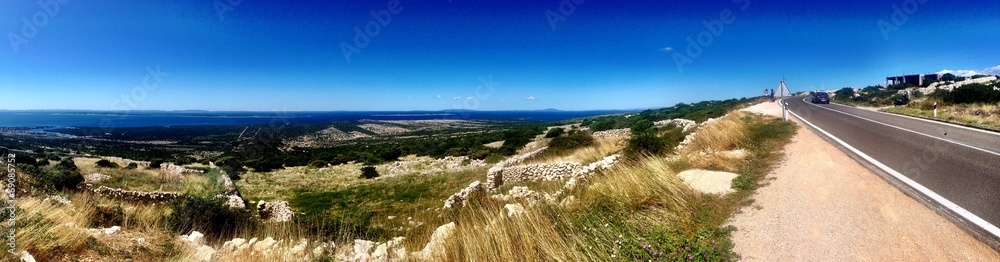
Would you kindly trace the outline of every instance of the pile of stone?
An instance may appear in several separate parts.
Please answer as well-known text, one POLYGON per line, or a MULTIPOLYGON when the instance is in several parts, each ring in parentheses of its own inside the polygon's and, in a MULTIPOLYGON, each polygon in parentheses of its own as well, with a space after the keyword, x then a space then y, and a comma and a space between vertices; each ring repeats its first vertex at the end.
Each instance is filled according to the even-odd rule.
POLYGON ((329 253, 335 248, 334 242, 326 243, 324 242, 312 243, 314 247, 309 251, 310 242, 306 239, 301 239, 297 242, 293 241, 276 240, 271 237, 262 239, 252 238, 248 240, 243 238, 235 238, 225 242, 217 251, 216 257, 218 261, 232 261, 243 260, 248 258, 261 259, 267 259, 271 261, 309 261, 329 253))
POLYGON ((505 183, 523 181, 555 181, 568 179, 575 173, 585 172, 582 164, 571 162, 560 162, 562 163, 540 164, 507 167, 488 173, 487 180, 487 190, 493 190, 501 186, 505 183))
POLYGON ((257 205, 258 215, 262 218, 260 219, 265 219, 271 222, 284 222, 291 221, 294 215, 287 201, 276 201, 268 202, 261 200, 257 205))
POLYGON ((492 195, 491 198, 508 202, 522 200, 533 202, 539 201, 545 199, 549 199, 553 197, 547 194, 543 194, 532 190, 527 187, 521 186, 515 186, 505 194, 500 194, 492 195))
POLYGON ((91 184, 84 185, 94 193, 94 194, 102 196, 126 201, 147 202, 166 202, 177 198, 183 196, 183 193, 171 192, 162 192, 158 191, 154 192, 149 192, 125 190, 116 188, 110 188, 105 186, 101 186, 93 190, 91 184))
POLYGON ((72 202, 66 198, 62 196, 56 195, 50 195, 52 196, 48 196, 42 201, 45 202, 53 202, 58 203, 64 205, 71 206, 72 202))
POLYGON ((203 234, 197 231, 193 231, 188 235, 180 235, 181 240, 189 245, 194 250, 193 254, 193 258, 197 261, 211 261, 216 252, 215 249, 205 244, 205 238, 203 234))
POLYGON ((629 128, 625 128, 621 129, 616 129, 593 132, 592 137, 596 138, 615 137, 626 137, 631 135, 631 132, 629 128))
POLYGON ((499 177, 496 174, 503 171, 504 169, 508 167, 517 165, 527 160, 537 156, 543 153, 547 150, 547 147, 542 147, 542 148, 519 155, 511 157, 500 162, 496 164, 488 170, 487 177, 486 188, 496 188, 500 186, 500 184, 492 184, 498 181, 491 181, 491 178, 499 177))
POLYGON ((160 169, 165 172, 171 174, 177 175, 198 174, 203 174, 204 172, 200 170, 186 168, 182 166, 176 165, 169 163, 162 163, 160 169))
POLYGON ((464 206, 469 196, 477 192, 484 192, 485 190, 480 181, 474 181, 467 187, 449 197, 445 202, 443 208, 448 209, 457 206, 464 206))
POLYGON ((104 174, 98 173, 93 173, 84 176, 85 183, 91 184, 95 183, 111 178, 110 176, 104 174))
POLYGON ((224 198, 224 205, 225 205, 231 208, 235 208, 242 209, 246 208, 244 201, 240 196, 232 181, 228 175, 224 172, 218 177, 217 183, 223 186, 223 194, 216 195, 216 198, 224 198))
POLYGON ((677 127, 682 128, 682 132, 688 132, 698 127, 698 125, 695 121, 681 118, 665 120, 654 122, 654 125, 658 127, 667 126, 672 124, 677 127))
POLYGON ((151 162, 147 161, 136 161, 134 160, 117 157, 104 157, 102 158, 116 163, 122 164, 122 166, 126 166, 129 164, 134 163, 136 164, 138 168, 148 168, 151 162))

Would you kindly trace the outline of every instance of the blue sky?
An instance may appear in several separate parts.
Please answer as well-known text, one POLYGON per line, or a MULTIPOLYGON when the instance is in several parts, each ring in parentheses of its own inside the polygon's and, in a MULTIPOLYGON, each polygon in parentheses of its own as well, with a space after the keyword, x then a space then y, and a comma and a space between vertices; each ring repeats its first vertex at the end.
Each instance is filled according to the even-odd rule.
POLYGON ((0 46, 0 109, 249 110, 432 110, 445 109, 514 110, 554 108, 570 110, 666 107, 677 103, 758 95, 766 88, 774 88, 783 75, 793 91, 879 84, 887 75, 963 70, 1000 74, 1000 1, 873 0, 860 2, 731 0, 681 1, 534 0, 497 1, 445 0, 409 1, 211 1, 42 1, 6 1, 0 8, 0 30, 5 40, 0 46), (363 47, 355 44, 356 27, 363 31, 368 24, 372 34, 363 47), (359 50, 345 59, 344 44, 359 50))

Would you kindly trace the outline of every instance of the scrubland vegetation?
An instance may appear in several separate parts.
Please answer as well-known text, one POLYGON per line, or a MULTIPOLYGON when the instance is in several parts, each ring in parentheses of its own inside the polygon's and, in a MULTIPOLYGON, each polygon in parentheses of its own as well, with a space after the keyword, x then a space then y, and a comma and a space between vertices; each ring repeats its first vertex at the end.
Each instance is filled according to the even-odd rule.
MULTIPOLYGON (((903 106, 893 106, 893 100, 902 97, 900 90, 915 87, 911 84, 902 84, 883 88, 879 86, 872 86, 862 89, 861 93, 857 94, 850 88, 845 88, 837 91, 834 102, 851 105, 879 107, 886 107, 881 111, 932 119, 981 128, 996 130, 1000 130, 1000 92, 997 88, 997 81, 990 83, 975 83, 963 85, 950 90, 944 89, 938 89, 928 94, 924 94, 918 91, 913 91, 909 97, 909 103, 903 106), (935 119, 933 109, 937 103, 938 115, 935 119)), ((961 81, 965 79, 952 77, 953 81, 961 81)))
POLYGON ((278 260, 288 258, 264 253, 222 253, 222 243, 235 238, 273 238, 285 241, 271 247, 289 249, 301 239, 307 240, 309 251, 332 241, 335 245, 309 260, 336 260, 340 254, 353 252, 355 238, 383 242, 399 237, 407 251, 419 251, 436 238, 439 227, 453 222, 452 234, 437 240, 444 251, 428 256, 409 256, 407 260, 464 261, 525 261, 548 260, 579 261, 662 260, 736 261, 729 235, 734 229, 723 224, 740 207, 748 204, 757 184, 781 157, 780 150, 796 130, 793 123, 731 111, 751 103, 751 98, 697 103, 632 114, 581 119, 583 127, 552 128, 547 131, 541 126, 515 126, 508 129, 412 140, 372 141, 326 148, 295 148, 285 152, 266 136, 234 142, 235 148, 207 158, 219 167, 192 165, 205 173, 183 175, 91 157, 53 158, 66 153, 47 148, 18 164, 21 193, 17 206, 18 246, 42 261, 101 259, 148 261, 195 260, 196 249, 177 236, 197 231, 205 234, 208 246, 221 250, 213 258, 221 260, 278 260), (549 148, 547 152, 527 160, 524 164, 573 162, 585 165, 619 152, 627 156, 609 169, 597 171, 555 201, 535 200, 501 200, 490 196, 521 185, 546 194, 561 190, 565 181, 525 181, 506 184, 494 192, 472 194, 466 206, 448 209, 441 208, 445 199, 477 180, 485 180, 488 166, 475 161, 492 158, 494 163, 504 157, 525 152, 531 141, 549 148), (676 174, 689 168, 725 171, 740 174, 733 182, 734 193, 723 195, 701 194, 684 183, 676 174), (84 175, 100 173, 107 177, 90 185, 139 191, 169 191, 185 195, 166 202, 125 201, 95 194, 80 185, 84 175), (390 171, 396 161, 436 161, 403 154, 434 157, 465 156, 456 167, 408 172, 390 171), (287 200, 295 216, 288 222, 268 222, 260 217, 254 203, 287 200), (234 186, 247 208, 230 208, 220 195, 226 194, 223 173, 235 180, 234 186), (652 123, 673 118, 691 118, 704 124, 688 133, 673 125, 657 126, 652 123), (611 127, 631 128, 631 136, 593 137, 592 132, 611 127), (273 168, 249 166, 278 160, 282 164, 273 168), (379 173, 379 177, 363 176, 365 170, 379 173), (67 203, 55 200, 57 196, 68 198, 67 203), (486 145, 502 140, 500 147, 486 145), (104 233, 117 225, 117 232, 104 233), (732 151, 746 152, 732 157, 732 151))

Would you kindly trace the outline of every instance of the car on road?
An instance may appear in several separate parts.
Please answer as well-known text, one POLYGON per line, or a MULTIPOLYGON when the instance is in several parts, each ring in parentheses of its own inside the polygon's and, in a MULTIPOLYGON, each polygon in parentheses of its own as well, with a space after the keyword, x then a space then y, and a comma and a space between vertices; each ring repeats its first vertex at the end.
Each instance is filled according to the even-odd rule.
POLYGON ((828 93, 824 92, 817 92, 812 95, 812 103, 817 104, 829 104, 830 102, 830 98, 828 93))

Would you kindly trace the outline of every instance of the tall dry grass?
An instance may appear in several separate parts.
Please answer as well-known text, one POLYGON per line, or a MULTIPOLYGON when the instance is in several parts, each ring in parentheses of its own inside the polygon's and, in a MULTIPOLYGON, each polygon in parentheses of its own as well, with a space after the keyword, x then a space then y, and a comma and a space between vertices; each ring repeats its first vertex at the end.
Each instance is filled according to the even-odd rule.
POLYGON ((578 241, 567 239, 556 230, 555 220, 537 208, 529 206, 524 207, 524 213, 508 215, 506 209, 498 203, 472 205, 470 209, 459 216, 456 222, 456 229, 455 234, 446 244, 446 252, 447 258, 443 261, 583 261, 587 258, 574 246, 578 241))
POLYGON ((581 207, 588 207, 599 206, 617 210, 636 210, 653 205, 670 210, 680 210, 687 207, 683 197, 691 194, 690 188, 685 185, 670 167, 668 161, 658 157, 646 157, 636 162, 630 162, 620 163, 611 169, 595 177, 588 188, 580 194, 581 207))
POLYGON ((605 137, 601 138, 596 138, 593 145, 575 149, 571 153, 564 155, 543 155, 524 162, 527 164, 545 164, 565 162, 573 162, 580 163, 585 165, 599 160, 607 156, 620 151, 624 148, 626 138, 622 137, 605 137))
POLYGON ((737 171, 742 159, 732 157, 723 151, 736 150, 741 149, 750 137, 749 132, 749 124, 743 119, 749 116, 745 112, 735 111, 727 115, 698 129, 693 140, 678 153, 693 167, 703 169, 709 169, 733 172, 737 171))

